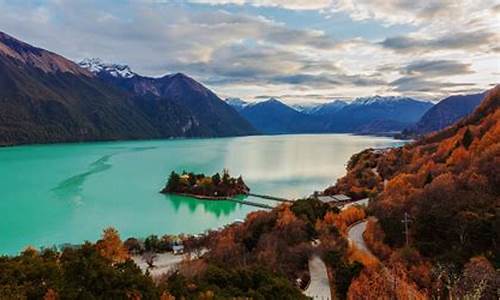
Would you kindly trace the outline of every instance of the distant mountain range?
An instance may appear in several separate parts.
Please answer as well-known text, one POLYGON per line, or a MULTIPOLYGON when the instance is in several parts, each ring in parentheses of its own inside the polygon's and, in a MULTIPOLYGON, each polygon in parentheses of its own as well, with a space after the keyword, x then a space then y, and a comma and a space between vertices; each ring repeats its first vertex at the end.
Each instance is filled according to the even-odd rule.
POLYGON ((246 107, 249 103, 239 98, 228 98, 224 100, 226 101, 226 103, 233 107, 236 111, 240 111, 246 107))
POLYGON ((329 115, 337 112, 348 105, 348 103, 344 101, 340 100, 335 100, 330 102, 315 106, 310 107, 307 109, 303 110, 304 113, 315 115, 329 115))
POLYGON ((371 134, 390 134, 399 132, 419 120, 422 115, 431 107, 432 103, 405 97, 386 97, 377 96, 373 97, 359 98, 350 103, 338 100, 299 111, 283 103, 276 99, 272 99, 262 102, 246 104, 242 107, 240 103, 227 102, 232 105, 238 105, 237 110, 256 128, 265 134, 290 133, 322 133, 333 132, 371 134))
POLYGON ((405 129, 402 134, 407 137, 415 137, 443 129, 453 124, 459 120, 473 112, 476 107, 480 104, 486 93, 478 93, 480 94, 460 95, 456 95, 445 98, 439 102, 425 113, 422 117, 415 125, 405 129))
POLYGON ((300 112, 276 99, 272 98, 270 100, 245 105, 239 112, 247 120, 258 130, 263 133, 268 134, 304 133, 313 132, 320 132, 321 123, 317 120, 309 115, 300 112))
POLYGON ((0 145, 100 140, 164 138, 168 137, 204 137, 254 134, 258 132, 232 108, 210 91, 192 79, 182 74, 168 75, 161 78, 150 78, 137 75, 125 66, 99 64, 97 60, 87 60, 80 66, 52 52, 32 46, 0 32, 0 145))

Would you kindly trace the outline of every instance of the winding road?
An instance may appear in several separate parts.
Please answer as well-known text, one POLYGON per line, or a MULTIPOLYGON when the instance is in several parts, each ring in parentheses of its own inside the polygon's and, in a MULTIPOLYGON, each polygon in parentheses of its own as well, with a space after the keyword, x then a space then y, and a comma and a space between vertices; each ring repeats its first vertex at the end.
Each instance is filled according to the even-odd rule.
POLYGON ((373 256, 374 256, 368 248, 364 240, 363 235, 363 234, 366 229, 367 223, 366 219, 365 221, 360 222, 350 227, 348 231, 348 238, 358 249, 367 253, 373 256))
POLYGON ((311 279, 310 283, 308 287, 304 292, 305 295, 314 299, 323 300, 331 300, 331 293, 328 275, 326 265, 319 256, 313 255, 309 261, 309 268, 311 279))
MULTIPOLYGON (((366 229, 367 223, 367 219, 350 227, 348 231, 348 238, 357 248, 374 257, 376 257, 368 248, 363 238, 363 234, 366 229)), ((405 289, 407 294, 405 298, 403 298, 407 300, 422 299, 421 294, 412 286, 406 284, 405 289)), ((394 288, 398 283, 399 279, 391 273, 391 272, 387 267, 382 264, 382 271, 391 284, 394 288)))

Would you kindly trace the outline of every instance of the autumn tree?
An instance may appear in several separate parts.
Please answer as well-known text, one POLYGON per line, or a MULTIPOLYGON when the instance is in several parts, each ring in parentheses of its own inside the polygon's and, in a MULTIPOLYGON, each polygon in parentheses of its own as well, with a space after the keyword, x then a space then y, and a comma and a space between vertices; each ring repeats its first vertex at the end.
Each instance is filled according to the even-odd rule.
POLYGON ((96 243, 96 247, 100 254, 104 257, 111 260, 112 262, 117 263, 123 262, 129 258, 129 254, 126 247, 125 247, 120 238, 119 234, 117 230, 111 227, 109 227, 103 231, 102 239, 96 243))

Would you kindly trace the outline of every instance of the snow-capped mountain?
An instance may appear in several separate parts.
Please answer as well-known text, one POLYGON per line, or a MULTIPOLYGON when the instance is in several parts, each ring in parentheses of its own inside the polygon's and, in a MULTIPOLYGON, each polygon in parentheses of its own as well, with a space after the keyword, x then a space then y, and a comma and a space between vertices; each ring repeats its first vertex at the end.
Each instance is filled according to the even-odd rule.
POLYGON ((307 103, 303 103, 291 104, 290 106, 297 111, 300 112, 308 114, 310 111, 315 109, 318 105, 318 103, 309 103, 305 102, 307 103))
POLYGON ((240 111, 246 107, 249 103, 245 101, 240 98, 226 98, 225 101, 228 104, 233 107, 236 111, 240 111))
POLYGON ((329 102, 318 105, 309 109, 310 110, 302 111, 305 113, 313 115, 325 115, 334 113, 340 110, 348 105, 348 103, 344 101, 340 100, 335 100, 330 102, 329 102))
POLYGON ((425 101, 424 101, 408 97, 400 96, 383 96, 375 95, 377 96, 365 97, 360 97, 355 99, 350 105, 362 105, 383 104, 397 103, 406 102, 413 102, 417 101, 422 102, 427 102, 425 101))
POLYGON ((98 74, 102 72, 105 72, 115 77, 127 78, 131 78, 138 75, 132 71, 129 66, 125 65, 117 64, 104 63, 101 59, 97 58, 86 58, 79 63, 79 66, 86 69, 95 74, 98 74))

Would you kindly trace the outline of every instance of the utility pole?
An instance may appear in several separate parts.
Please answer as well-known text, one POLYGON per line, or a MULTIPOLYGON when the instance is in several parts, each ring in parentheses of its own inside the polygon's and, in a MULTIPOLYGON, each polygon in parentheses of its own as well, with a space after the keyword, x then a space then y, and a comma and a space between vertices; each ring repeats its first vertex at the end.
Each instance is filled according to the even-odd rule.
POLYGON ((412 221, 409 219, 409 215, 406 211, 404 214, 404 220, 403 218, 402 223, 404 223, 404 231, 406 242, 406 246, 410 245, 409 244, 409 231, 408 224, 412 221))

